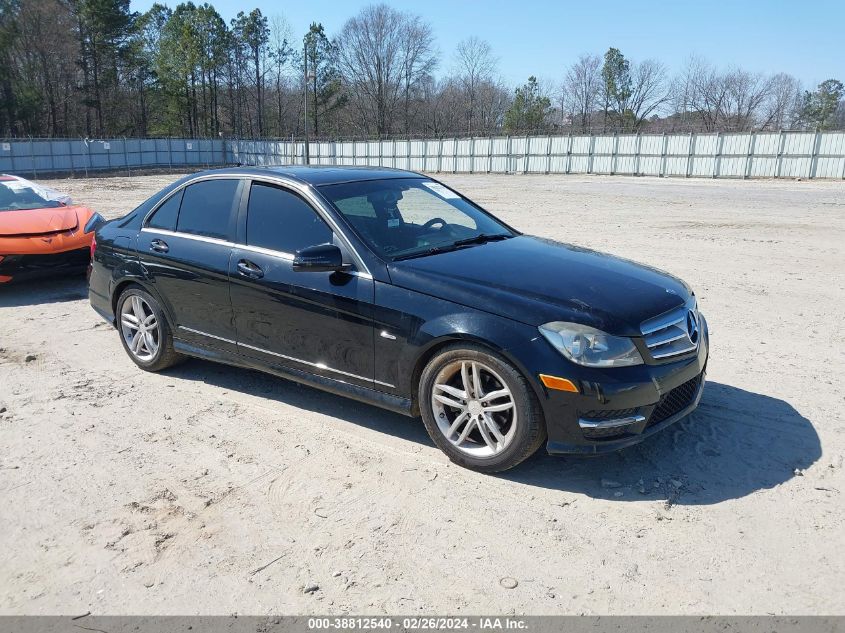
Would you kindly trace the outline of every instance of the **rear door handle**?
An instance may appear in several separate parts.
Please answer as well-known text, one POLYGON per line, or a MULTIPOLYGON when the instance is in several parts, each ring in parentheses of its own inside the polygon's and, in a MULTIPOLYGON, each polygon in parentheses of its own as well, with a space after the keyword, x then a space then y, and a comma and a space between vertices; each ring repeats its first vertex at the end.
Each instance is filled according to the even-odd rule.
POLYGON ((257 265, 247 260, 242 259, 237 264, 237 268, 239 273, 244 276, 255 279, 263 277, 264 274, 262 269, 257 265))
POLYGON ((169 247, 165 241, 159 239, 155 239, 150 242, 150 250, 162 253, 166 253, 169 251, 169 247))

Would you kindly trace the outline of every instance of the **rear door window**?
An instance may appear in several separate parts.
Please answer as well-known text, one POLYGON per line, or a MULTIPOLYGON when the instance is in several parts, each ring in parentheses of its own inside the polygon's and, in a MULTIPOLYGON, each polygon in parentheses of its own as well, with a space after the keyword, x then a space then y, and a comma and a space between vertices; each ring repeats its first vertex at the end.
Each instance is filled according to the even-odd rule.
POLYGON ((185 188, 178 216, 177 231, 202 236, 225 240, 231 239, 232 213, 239 182, 237 179, 214 179, 198 182, 185 188))
POLYGON ((310 205, 297 195, 282 188, 254 181, 250 190, 247 221, 247 244, 291 254, 306 247, 332 242, 332 232, 329 227, 310 205))

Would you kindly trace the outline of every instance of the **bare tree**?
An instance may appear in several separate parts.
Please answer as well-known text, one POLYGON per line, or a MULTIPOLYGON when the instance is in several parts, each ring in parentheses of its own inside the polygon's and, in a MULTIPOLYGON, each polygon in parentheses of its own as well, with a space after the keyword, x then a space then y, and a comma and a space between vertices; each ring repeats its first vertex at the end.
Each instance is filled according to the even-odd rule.
POLYGON ((562 88, 561 109, 566 111, 571 117, 573 127, 577 126, 578 130, 584 132, 589 130, 593 112, 598 108, 599 97, 602 87, 601 66, 602 62, 600 57, 596 55, 582 55, 567 71, 562 88))
POLYGON ((429 77, 437 64, 437 55, 434 49, 434 36, 431 27, 419 17, 407 14, 403 18, 403 24, 401 29, 402 41, 402 75, 404 100, 403 115, 405 136, 410 135, 411 125, 411 116, 412 94, 422 81, 429 77))
POLYGON ((278 14, 270 17, 269 55, 272 65, 272 86, 275 115, 276 119, 275 128, 277 136, 282 136, 284 128, 284 120, 290 118, 290 99, 285 98, 289 95, 292 81, 290 75, 290 63, 295 53, 291 45, 292 37, 291 27, 284 17, 278 14))
POLYGON ((748 131, 755 128, 761 109, 771 90, 771 79, 759 74, 754 74, 738 69, 730 71, 721 77, 725 87, 725 98, 723 102, 723 112, 724 118, 731 129, 742 131, 748 131))
POLYGON ((492 49, 489 43, 474 36, 459 42, 455 52, 455 61, 458 78, 468 101, 466 109, 466 133, 471 133, 475 130, 476 108, 480 89, 482 85, 491 81, 496 69, 498 61, 492 54, 492 49))
POLYGON ((655 114, 665 104, 669 101, 669 88, 667 84, 667 73, 664 65, 655 60, 648 59, 635 64, 631 72, 631 93, 626 104, 625 118, 629 119, 634 129, 639 129, 645 120, 655 114))
POLYGON ((702 60, 690 69, 690 77, 688 109, 701 118, 705 131, 711 132, 716 130, 720 125, 727 126, 726 105, 729 98, 729 83, 726 77, 720 74, 711 66, 702 60))
POLYGON ((438 81, 431 78, 422 83, 421 90, 422 98, 426 105, 421 114, 418 122, 427 135, 439 136, 456 133, 455 131, 462 128, 462 110, 464 99, 463 89, 454 78, 448 78, 438 81))
POLYGON ((428 75, 436 60, 433 50, 433 37, 430 28, 415 17, 399 12, 384 4, 365 7, 359 14, 346 22, 337 40, 339 48, 338 62, 365 129, 384 135, 391 133, 395 115, 404 95, 409 106, 411 89, 428 75))
POLYGON ((795 125, 800 115, 801 91, 801 83, 794 77, 785 73, 778 73, 771 78, 769 91, 762 108, 762 117, 760 129, 780 130, 789 129, 795 125))
POLYGON ((477 89, 476 108, 477 112, 475 130, 479 134, 490 134, 501 129, 504 122, 504 116, 512 101, 511 91, 502 81, 491 79, 480 83, 477 89))
POLYGON ((691 129, 702 129, 708 132, 723 130, 744 131, 762 128, 778 127, 789 121, 788 116, 794 108, 798 86, 794 79, 786 75, 767 76, 738 69, 720 72, 699 58, 691 58, 683 71, 672 85, 672 104, 677 117, 691 129))
POLYGON ((726 95, 726 85, 708 63, 700 57, 692 56, 687 61, 682 71, 674 81, 671 88, 671 104, 682 127, 686 129, 702 129, 706 131, 714 131, 720 120, 726 95))

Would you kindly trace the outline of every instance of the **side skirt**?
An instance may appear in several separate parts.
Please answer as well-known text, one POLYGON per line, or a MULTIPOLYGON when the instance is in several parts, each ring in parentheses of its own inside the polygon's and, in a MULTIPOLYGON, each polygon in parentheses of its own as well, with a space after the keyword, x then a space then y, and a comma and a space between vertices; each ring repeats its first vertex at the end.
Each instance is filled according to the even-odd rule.
POLYGON ((260 363, 239 355, 231 354, 211 348, 202 347, 174 338, 173 343, 176 351, 189 356, 243 368, 256 370, 335 394, 392 411, 406 416, 413 417, 411 400, 342 381, 310 373, 274 363, 260 363))

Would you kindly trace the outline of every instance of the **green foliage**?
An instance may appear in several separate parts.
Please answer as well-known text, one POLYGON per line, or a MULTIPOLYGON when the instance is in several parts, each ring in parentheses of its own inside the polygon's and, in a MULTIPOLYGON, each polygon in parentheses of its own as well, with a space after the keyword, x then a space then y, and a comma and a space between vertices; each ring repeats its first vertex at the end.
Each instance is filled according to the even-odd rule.
POLYGON ((239 12, 233 23, 233 30, 239 38, 252 54, 254 58, 260 54, 260 50, 266 45, 269 39, 269 30, 268 21, 259 9, 254 9, 247 14, 243 12, 239 12))
POLYGON ((76 20, 78 28, 77 35, 80 46, 80 64, 83 75, 83 102, 89 110, 93 110, 96 118, 96 126, 92 131, 90 121, 87 131, 103 134, 106 126, 105 99, 109 92, 119 88, 120 71, 127 51, 127 42, 136 14, 130 11, 129 0, 73 0, 69 5, 76 20))
POLYGON ((269 28, 268 21, 259 9, 253 9, 248 15, 241 11, 232 22, 232 29, 234 46, 236 51, 245 48, 252 63, 256 94, 257 131, 259 136, 263 135, 263 104, 262 100, 263 80, 261 65, 264 50, 269 42, 269 28))
POLYGON ((230 42, 230 35, 225 22, 213 7, 207 3, 197 6, 189 2, 178 5, 173 12, 161 5, 155 5, 140 19, 144 26, 144 38, 153 61, 152 65, 161 102, 153 129, 154 133, 172 134, 181 132, 211 134, 219 129, 215 106, 218 79, 228 58, 230 42))
POLYGON ((834 79, 828 79, 818 85, 817 89, 813 92, 805 91, 802 102, 801 117, 808 124, 819 129, 831 129, 835 126, 837 111, 845 93, 845 87, 841 81, 834 79))
POLYGON ((504 119, 504 127, 509 133, 530 132, 540 130, 544 124, 551 107, 551 103, 548 97, 542 95, 536 77, 531 76, 526 84, 516 89, 513 102, 506 112, 504 119))
POLYGON ((320 131, 319 123, 320 118, 345 105, 346 99, 341 93, 341 79, 337 64, 337 46, 327 38, 322 24, 312 23, 304 38, 304 69, 308 84, 309 111, 313 124, 314 135, 319 137, 320 131))
POLYGON ((633 117, 628 104, 632 95, 632 81, 630 64, 619 49, 610 47, 604 56, 604 62, 601 71, 603 82, 605 124, 609 114, 613 114, 618 123, 623 123, 633 117))
POLYGON ((129 30, 136 15, 129 11, 129 0, 77 0, 76 4, 78 12, 85 30, 85 36, 90 46, 95 47, 102 45, 116 49, 127 39, 129 30))

